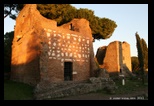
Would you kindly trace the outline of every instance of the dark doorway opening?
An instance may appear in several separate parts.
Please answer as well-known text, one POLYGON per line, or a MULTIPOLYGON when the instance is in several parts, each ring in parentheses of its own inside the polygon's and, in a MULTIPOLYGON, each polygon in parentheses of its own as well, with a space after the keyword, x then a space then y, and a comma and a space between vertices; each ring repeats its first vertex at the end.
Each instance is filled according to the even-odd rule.
POLYGON ((64 62, 64 81, 71 81, 72 79, 72 73, 73 67, 72 66, 72 62, 64 62))

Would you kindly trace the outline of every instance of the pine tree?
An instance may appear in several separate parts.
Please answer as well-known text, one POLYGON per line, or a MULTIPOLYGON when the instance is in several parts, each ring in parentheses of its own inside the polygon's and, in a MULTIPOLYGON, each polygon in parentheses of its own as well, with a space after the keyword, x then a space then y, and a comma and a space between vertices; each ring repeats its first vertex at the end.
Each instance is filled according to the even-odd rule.
MULTIPOLYGON (((57 25, 59 26, 66 23, 71 21, 72 19, 77 18, 84 18, 88 20, 89 21, 92 32, 92 34, 93 38, 98 40, 103 39, 107 39, 111 37, 114 31, 117 26, 117 24, 113 21, 107 18, 101 18, 94 15, 94 11, 84 8, 77 9, 69 4, 37 4, 37 9, 39 10, 40 14, 49 19, 51 19, 57 21, 57 25)), ((25 5, 26 4, 4 4, 4 18, 8 16, 8 15, 13 19, 15 19, 18 13, 25 5), (15 11, 16 13, 17 14, 13 14, 12 11, 15 11)))

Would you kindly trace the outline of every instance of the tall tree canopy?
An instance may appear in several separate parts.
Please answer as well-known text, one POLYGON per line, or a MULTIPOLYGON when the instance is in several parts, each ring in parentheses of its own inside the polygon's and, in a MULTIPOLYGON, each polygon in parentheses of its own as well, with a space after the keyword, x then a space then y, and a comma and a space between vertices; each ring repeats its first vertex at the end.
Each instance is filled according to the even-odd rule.
MULTIPOLYGON (((70 21, 74 18, 83 18, 87 19, 90 23, 90 26, 92 30, 92 34, 94 39, 106 39, 111 37, 114 31, 117 26, 115 22, 114 21, 107 18, 101 18, 94 15, 94 11, 90 10, 86 8, 83 8, 77 9, 69 4, 37 4, 37 8, 40 12, 40 14, 49 19, 51 19, 57 21, 58 26, 59 26, 70 21)), ((4 4, 4 11, 6 11, 5 7, 6 7, 11 10, 9 10, 6 12, 4 12, 4 14, 8 13, 11 15, 9 16, 14 16, 13 18, 14 20, 16 15, 12 14, 14 13, 8 12, 14 10, 19 11, 23 8, 24 4, 4 4), (13 7, 13 8, 11 7, 12 5, 13 7)))
POLYGON ((134 56, 130 58, 132 59, 131 60, 132 70, 133 72, 138 71, 139 67, 139 64, 138 57, 134 56))
POLYGON ((139 65, 142 78, 143 83, 144 85, 144 72, 147 67, 148 69, 148 49, 145 41, 142 37, 142 40, 137 33, 135 34, 137 43, 135 44, 137 44, 136 47, 137 45, 138 57, 139 65))
POLYGON ((144 61, 143 59, 144 63, 144 69, 147 69, 148 67, 148 48, 146 43, 144 39, 142 37, 141 41, 143 50, 144 61))
POLYGON ((23 4, 4 4, 4 19, 8 16, 13 19, 17 19, 16 18, 18 14, 20 9, 21 10, 23 8, 23 4))
POLYGON ((4 36, 4 72, 10 72, 11 68, 11 54, 12 48, 11 47, 14 35, 14 31, 10 31, 12 32, 7 32, 4 36))

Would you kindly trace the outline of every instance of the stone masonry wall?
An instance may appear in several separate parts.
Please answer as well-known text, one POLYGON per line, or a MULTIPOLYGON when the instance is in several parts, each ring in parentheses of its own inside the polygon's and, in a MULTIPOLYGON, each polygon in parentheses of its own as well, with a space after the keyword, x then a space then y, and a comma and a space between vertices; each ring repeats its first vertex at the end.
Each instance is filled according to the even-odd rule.
POLYGON ((123 59, 123 65, 127 67, 129 70, 130 71, 132 71, 131 64, 131 55, 130 46, 127 42, 123 42, 122 45, 123 59))
POLYGON ((116 88, 117 88, 114 81, 112 79, 108 78, 98 77, 99 78, 93 77, 92 77, 88 79, 88 82, 74 82, 70 81, 72 82, 55 83, 49 83, 51 84, 45 83, 41 84, 40 82, 40 84, 44 86, 36 86, 36 89, 34 91, 34 99, 37 100, 43 100, 57 98, 65 97, 69 96, 78 95, 84 94, 92 92, 95 92, 99 90, 103 90, 108 92, 109 93, 114 93, 116 88))
POLYGON ((101 68, 105 68, 108 72, 116 72, 120 70, 119 61, 119 53, 118 49, 119 51, 119 46, 117 45, 119 45, 118 41, 114 41, 116 42, 111 42, 108 46, 106 50, 106 54, 105 57, 103 61, 103 65, 100 65, 101 68))
POLYGON ((20 12, 16 20, 15 34, 14 36, 12 48, 12 58, 11 65, 12 63, 11 75, 11 79, 14 80, 26 83, 33 85, 37 85, 38 83, 43 81, 54 82, 64 81, 64 62, 68 61, 73 63, 73 81, 83 80, 87 79, 91 76, 95 76, 96 65, 94 61, 94 56, 92 40, 91 30, 89 26, 89 22, 84 19, 75 19, 68 23, 58 27, 56 22, 48 19, 42 16, 36 8, 36 4, 26 4, 20 12), (73 31, 63 26, 70 26, 71 22, 77 30, 73 31))
POLYGON ((64 62, 72 62, 73 64, 73 81, 85 80, 89 78, 90 76, 90 48, 89 46, 90 42, 89 37, 85 37, 81 34, 80 33, 76 33, 72 31, 70 33, 67 31, 56 30, 48 29, 44 28, 45 31, 48 38, 48 56, 49 60, 48 65, 49 63, 48 72, 48 76, 51 82, 58 81, 64 81, 64 62))
MULTIPOLYGON (((131 71, 131 59, 130 50, 130 46, 127 42, 113 41, 115 42, 111 42, 107 47, 105 46, 104 46, 100 48, 99 49, 97 55, 96 53, 96 57, 97 59, 101 60, 101 59, 98 58, 101 58, 100 54, 101 55, 103 55, 103 57, 105 53, 105 57, 106 58, 102 59, 103 62, 100 62, 104 64, 99 64, 101 68, 105 68, 109 73, 119 73, 120 71, 120 67, 122 70, 123 71, 131 71), (103 52, 105 52, 104 48, 106 47, 106 53, 103 52), (99 57, 98 55, 99 54, 99 57)), ((124 73, 126 72, 121 72, 124 73)))

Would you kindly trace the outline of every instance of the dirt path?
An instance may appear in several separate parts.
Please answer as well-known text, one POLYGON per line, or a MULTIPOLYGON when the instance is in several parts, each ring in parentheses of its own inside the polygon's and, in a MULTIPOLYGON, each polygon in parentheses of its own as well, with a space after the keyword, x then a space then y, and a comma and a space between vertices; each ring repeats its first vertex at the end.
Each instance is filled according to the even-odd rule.
POLYGON ((146 98, 142 95, 148 94, 148 90, 146 89, 147 90, 138 91, 127 94, 112 95, 110 95, 104 94, 104 95, 101 93, 93 93, 80 95, 76 96, 72 96, 63 98, 59 98, 55 100, 147 100, 147 98, 146 98))

